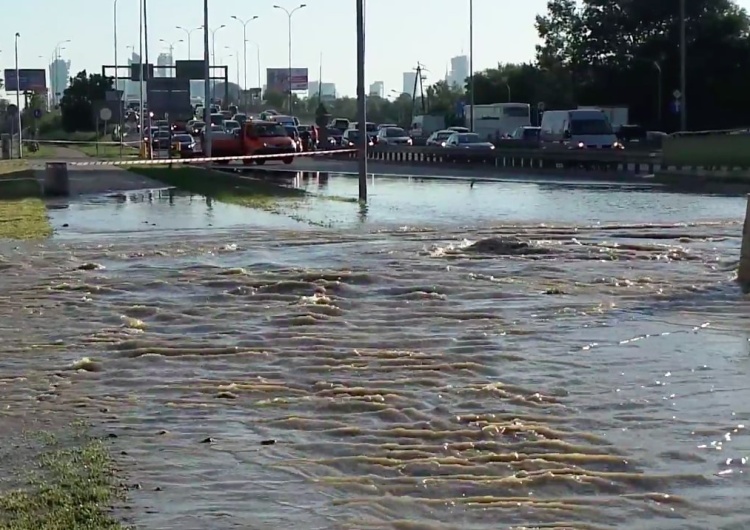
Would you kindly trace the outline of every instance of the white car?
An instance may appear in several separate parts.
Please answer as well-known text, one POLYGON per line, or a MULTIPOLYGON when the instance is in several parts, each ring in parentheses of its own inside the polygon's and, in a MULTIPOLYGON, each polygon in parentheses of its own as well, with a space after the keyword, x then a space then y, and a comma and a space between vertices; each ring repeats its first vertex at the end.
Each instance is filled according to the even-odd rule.
POLYGON ((377 136, 377 145, 393 145, 410 146, 414 144, 412 140, 404 129, 397 127, 386 127, 379 130, 377 136))

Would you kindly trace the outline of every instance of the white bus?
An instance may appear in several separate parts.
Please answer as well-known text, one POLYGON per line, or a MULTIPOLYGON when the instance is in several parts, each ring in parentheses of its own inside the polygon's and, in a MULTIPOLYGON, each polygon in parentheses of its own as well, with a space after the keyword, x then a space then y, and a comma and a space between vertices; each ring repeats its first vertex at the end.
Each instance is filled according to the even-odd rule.
MULTIPOLYGON (((498 104, 480 105, 474 105, 474 131, 484 140, 488 139, 493 140, 498 137, 510 135, 518 128, 531 125, 531 105, 524 103, 496 103, 498 104)), ((471 129, 471 105, 464 105, 465 126, 471 129)))

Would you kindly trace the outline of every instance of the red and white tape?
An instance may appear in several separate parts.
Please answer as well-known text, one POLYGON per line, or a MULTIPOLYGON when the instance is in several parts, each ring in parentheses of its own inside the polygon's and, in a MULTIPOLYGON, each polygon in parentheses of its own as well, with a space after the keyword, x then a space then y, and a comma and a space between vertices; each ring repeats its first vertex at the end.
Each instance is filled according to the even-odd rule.
MULTIPOLYGON (((281 160, 289 158, 328 156, 344 154, 352 154, 356 152, 356 149, 337 149, 339 150, 316 151, 296 153, 291 153, 237 156, 213 157, 173 158, 140 159, 122 160, 94 160, 90 161, 64 160, 59 161, 71 166, 134 166, 153 165, 209 163, 218 162, 248 161, 261 160, 281 160)), ((54 159, 49 161, 56 162, 54 159)))

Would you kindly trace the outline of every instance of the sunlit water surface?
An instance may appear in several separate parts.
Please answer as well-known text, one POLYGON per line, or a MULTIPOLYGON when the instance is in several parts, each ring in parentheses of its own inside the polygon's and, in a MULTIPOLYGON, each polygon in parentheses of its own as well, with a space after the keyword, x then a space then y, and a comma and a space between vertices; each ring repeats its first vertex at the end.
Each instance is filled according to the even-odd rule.
MULTIPOLYGON (((366 213, 347 201, 318 199, 270 213, 162 191, 106 198, 51 211, 60 237, 46 244, 3 245, 0 317, 6 374, 27 371, 29 355, 57 373, 49 389, 19 384, 2 398, 19 415, 31 398, 37 407, 82 406, 116 435, 121 460, 142 489, 130 491, 131 517, 144 528, 468 529, 561 528, 705 529, 747 527, 750 388, 746 302, 732 282, 744 206, 742 199, 661 193, 651 189, 519 184, 377 181, 371 186, 372 202, 366 213)), ((301 182, 317 193, 349 197, 357 192, 354 179, 301 182)))

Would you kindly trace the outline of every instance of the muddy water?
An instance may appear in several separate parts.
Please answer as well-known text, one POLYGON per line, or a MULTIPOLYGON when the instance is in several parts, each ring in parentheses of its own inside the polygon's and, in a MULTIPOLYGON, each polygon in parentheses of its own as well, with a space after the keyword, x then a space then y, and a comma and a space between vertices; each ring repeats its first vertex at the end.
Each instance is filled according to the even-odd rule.
MULTIPOLYGON (((38 407, 76 403, 116 433, 122 460, 141 489, 131 491, 131 516, 142 528, 392 528, 405 529, 584 528, 693 529, 745 527, 749 500, 745 459, 750 456, 747 305, 730 282, 741 226, 725 214, 742 201, 691 198, 713 204, 711 219, 683 224, 643 224, 645 212, 629 221, 597 226, 521 222, 469 229, 423 227, 355 231, 271 228, 136 236, 89 242, 84 238, 2 249, 4 273, 2 319, 6 365, 19 372, 31 355, 57 372, 55 386, 15 391, 14 405, 36 398, 38 407)), ((688 218, 691 210, 661 195, 663 209, 688 218)), ((630 215, 623 209, 599 209, 602 218, 630 215)), ((567 199, 585 205, 585 198, 568 192, 567 199)), ((631 200, 622 192, 610 202, 631 200)))

